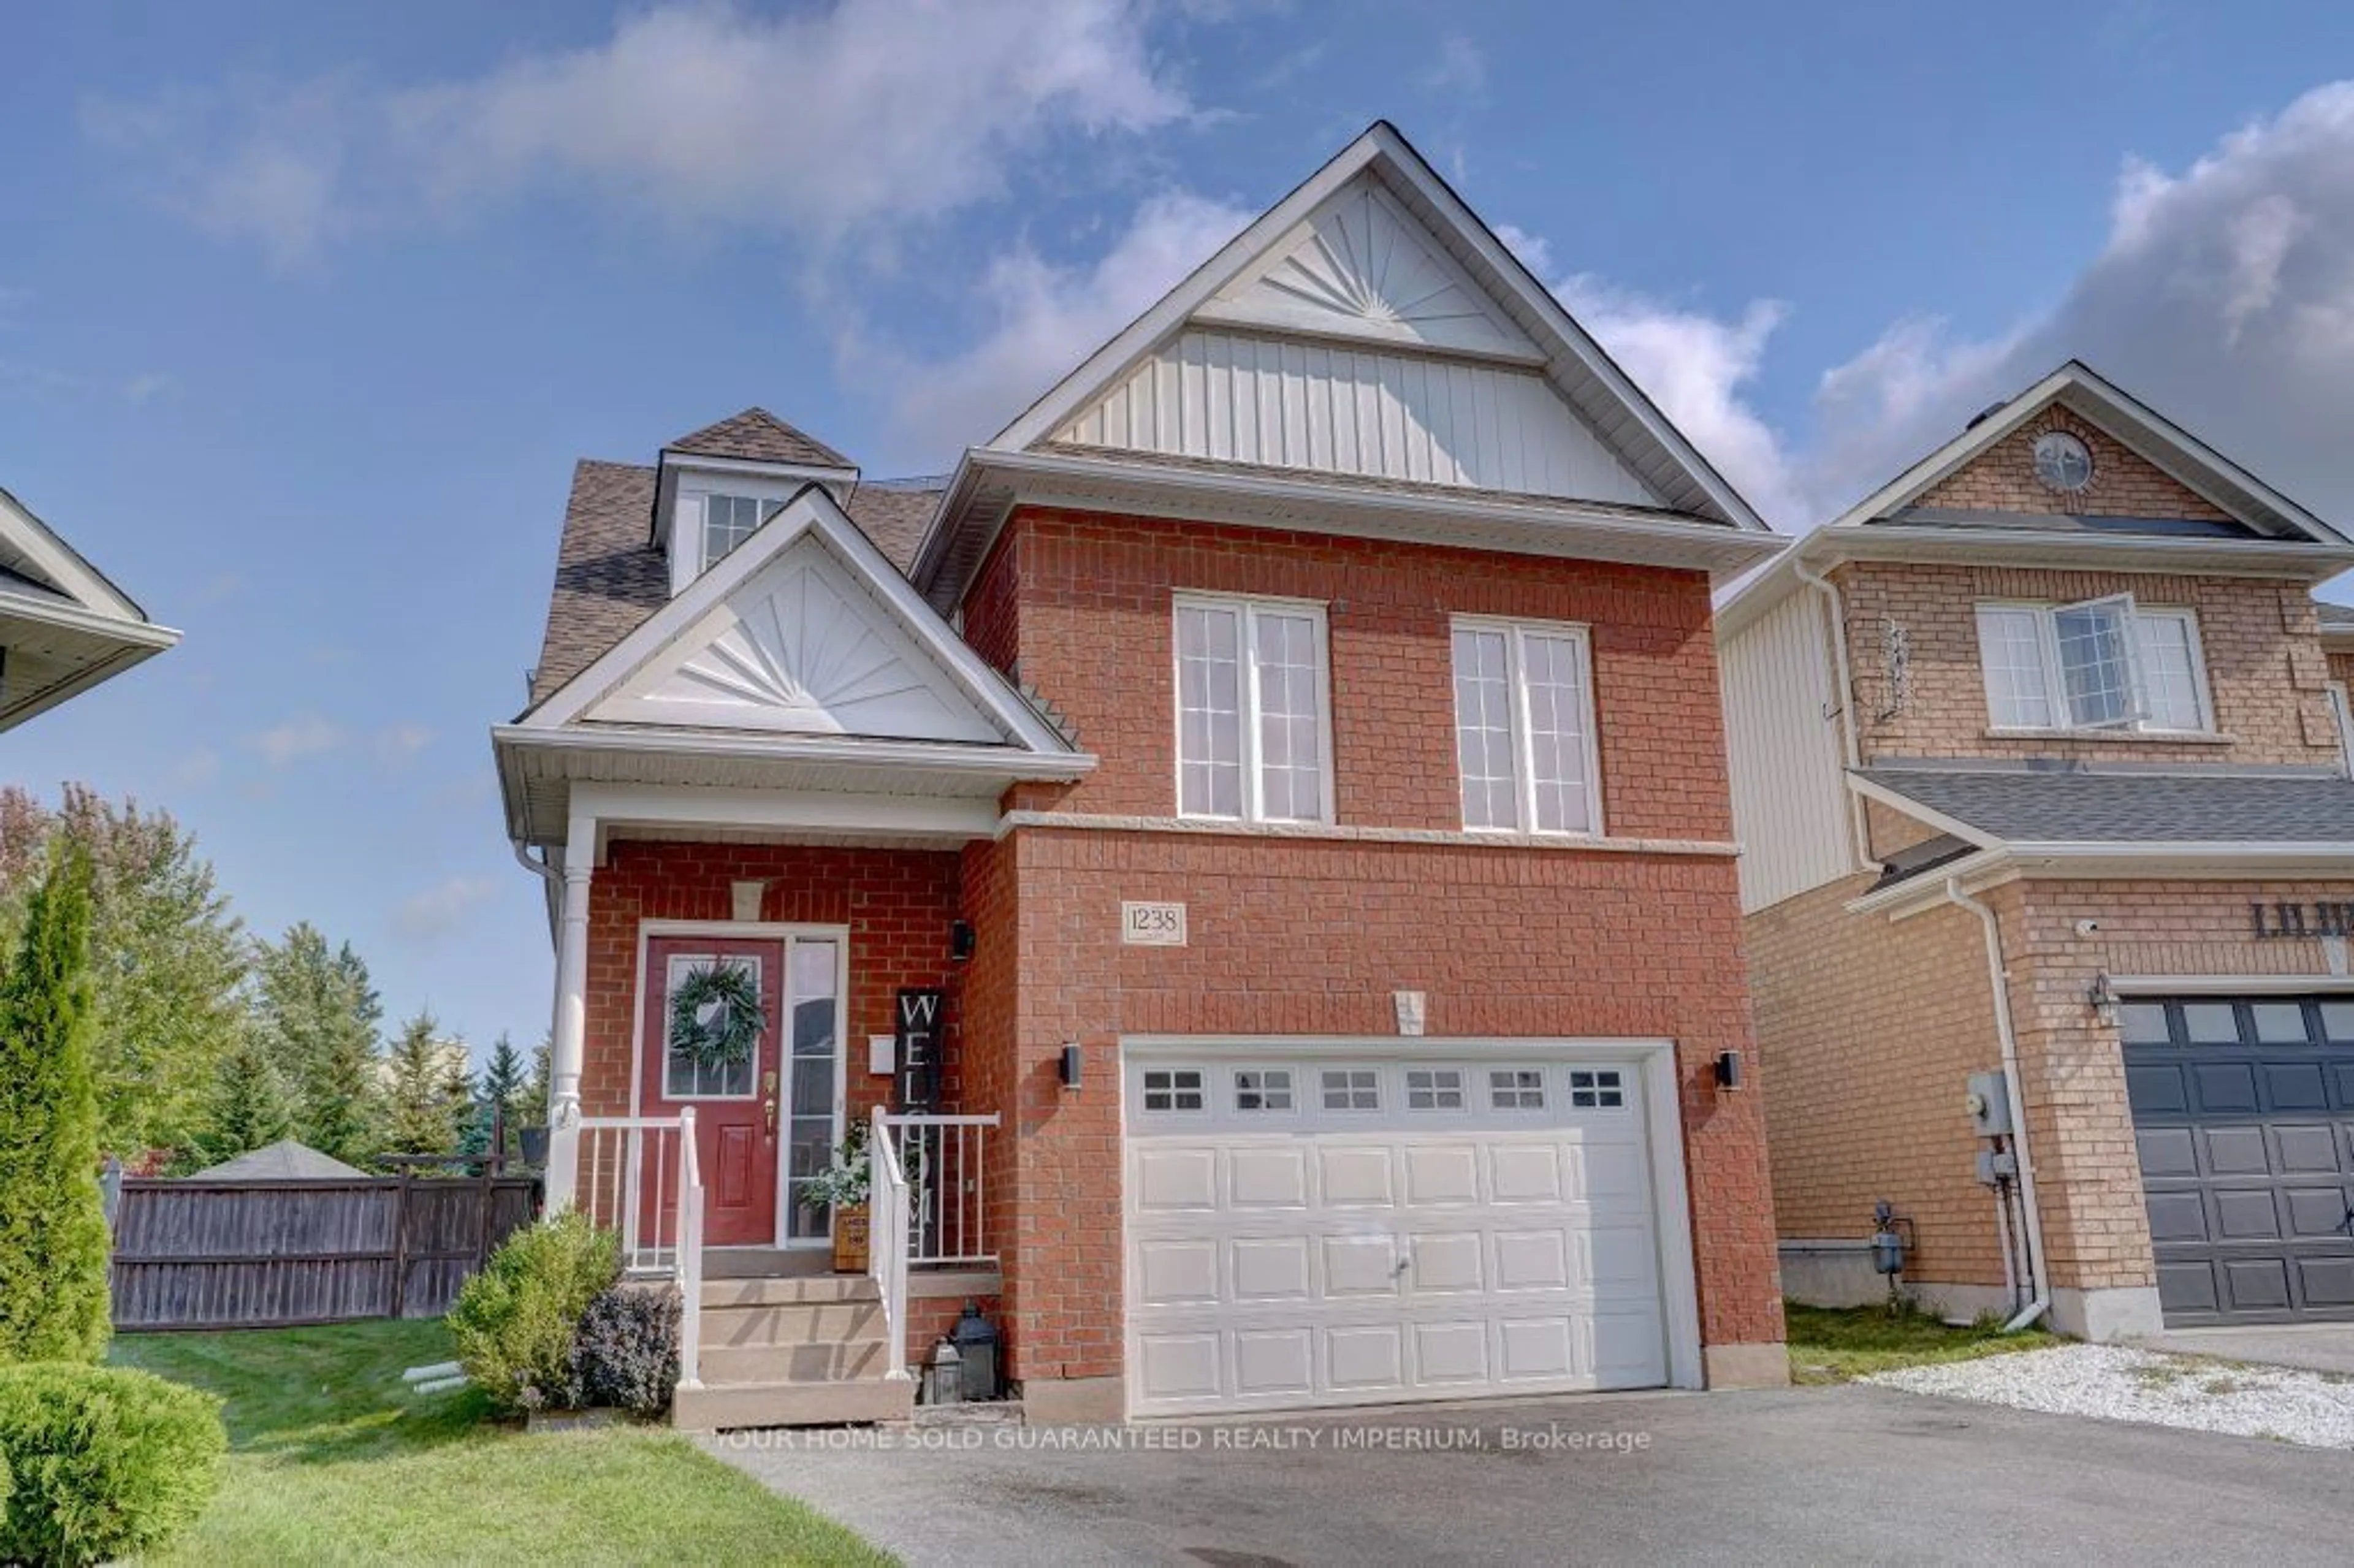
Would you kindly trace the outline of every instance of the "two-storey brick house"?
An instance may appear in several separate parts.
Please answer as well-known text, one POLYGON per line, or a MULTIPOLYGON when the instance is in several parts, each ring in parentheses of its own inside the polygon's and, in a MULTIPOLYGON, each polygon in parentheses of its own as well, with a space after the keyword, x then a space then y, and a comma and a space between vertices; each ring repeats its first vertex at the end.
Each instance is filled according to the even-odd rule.
POLYGON ((1000 1322, 1006 1365, 1035 1414, 1158 1414, 1782 1379, 1779 1306, 1757 1097, 1719 1085, 1719 1059, 1751 1044, 1709 594, 1779 543, 1401 137, 1376 125, 937 483, 864 483, 851 461, 756 410, 671 444, 651 468, 584 462, 576 480, 533 706, 495 736, 511 834, 548 885, 558 952, 551 1187, 631 1230, 632 1256, 690 1274, 701 1309, 680 1418, 723 1425, 870 1416, 904 1405, 888 1346, 918 1354, 971 1295, 1000 1322), (917 1151, 904 1194, 876 1164, 870 1279, 816 1277, 836 1215, 804 1190, 852 1125, 917 1151))
POLYGON ((1744 587, 1720 613, 1744 895, 1786 1282, 1797 1298, 1842 1302, 1881 1293, 1866 1246, 1878 1202, 1893 1206, 1908 1287, 1949 1311, 2048 1312, 2061 1329, 2100 1340, 2216 1321, 2354 1316, 2354 807, 2311 587, 2354 563, 2341 533, 2077 363, 2009 399, 1744 587))

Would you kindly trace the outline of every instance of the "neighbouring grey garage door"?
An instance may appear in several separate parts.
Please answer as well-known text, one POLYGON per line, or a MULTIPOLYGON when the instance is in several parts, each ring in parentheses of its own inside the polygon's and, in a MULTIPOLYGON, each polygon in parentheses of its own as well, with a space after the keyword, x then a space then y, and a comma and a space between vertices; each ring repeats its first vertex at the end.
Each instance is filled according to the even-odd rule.
POLYGON ((2354 1318, 2354 999, 2200 998, 2129 1003, 2123 1010, 2126 1067, 2164 1314, 2168 1326, 2354 1318))

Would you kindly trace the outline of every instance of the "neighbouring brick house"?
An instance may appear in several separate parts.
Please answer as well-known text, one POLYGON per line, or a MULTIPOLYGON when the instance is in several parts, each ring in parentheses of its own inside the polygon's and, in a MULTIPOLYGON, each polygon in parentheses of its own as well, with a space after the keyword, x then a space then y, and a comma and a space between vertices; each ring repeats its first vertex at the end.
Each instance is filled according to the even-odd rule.
POLYGON ((558 955, 550 1190, 626 1223, 635 1255, 669 1266, 684 1184, 701 1182, 701 1338, 679 1418, 711 1425, 875 1417, 906 1406, 886 1347, 919 1353, 972 1295, 1002 1326, 1006 1369, 1040 1416, 1258 1409, 1593 1388, 1777 1383, 1786 1373, 1758 1097, 1719 1083, 1751 1044, 1710 587, 1769 556, 1779 542, 1392 128, 1378 125, 937 482, 864 482, 851 461, 756 409, 669 445, 652 467, 583 462, 577 474, 532 707, 495 736, 511 835, 547 882, 558 955), (870 1280, 815 1275, 834 1216, 801 1189, 852 1124, 928 1151, 910 1179, 908 1227, 878 1192, 870 1280), (720 1037, 722 973, 757 984, 767 1025, 731 1057, 720 1037), (694 1110, 695 1160, 675 1161, 680 1112, 694 1110))
POLYGON ((1796 1298, 1846 1303, 1882 1293, 1865 1245, 1881 1200, 1913 1242, 1903 1282, 1948 1311, 2018 1314, 2041 1304, 2060 1329, 2102 1340, 2200 1323, 2354 1316, 2354 801, 2338 722, 2347 655, 2328 656, 2310 588, 2354 563, 2345 536, 2078 363, 2003 403, 1740 589, 1719 614, 1744 907, 1786 1285, 1796 1298))

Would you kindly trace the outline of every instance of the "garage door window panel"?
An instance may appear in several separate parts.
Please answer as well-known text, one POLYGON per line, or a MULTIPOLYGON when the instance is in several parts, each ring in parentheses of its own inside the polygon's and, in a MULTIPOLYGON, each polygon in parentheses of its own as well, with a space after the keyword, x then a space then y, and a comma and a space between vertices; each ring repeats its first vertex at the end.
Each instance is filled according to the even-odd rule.
POLYGON ((1369 1069, 1328 1069, 1321 1073, 1321 1098, 1324 1110, 1341 1112, 1372 1112, 1380 1110, 1381 1101, 1378 1072, 1369 1069))
POLYGON ((1234 1073, 1235 1107, 1239 1113, 1289 1113, 1294 1107, 1291 1073, 1286 1069, 1241 1069, 1234 1073))
POLYGON ((1546 1106, 1544 1077, 1542 1070, 1527 1068, 1491 1069, 1489 1075, 1491 1107, 1499 1110, 1518 1111, 1542 1111, 1546 1106))
POLYGON ((1195 1069, 1155 1069, 1143 1073, 1143 1109, 1151 1112, 1201 1112, 1206 1108, 1204 1073, 1195 1069))
POLYGON ((1456 1069, 1409 1069, 1405 1074, 1407 1108, 1411 1110, 1460 1110, 1465 1105, 1462 1071, 1456 1069))
POLYGON ((1622 1108, 1625 1104, 1623 1079, 1617 1070, 1578 1070, 1570 1072, 1570 1099, 1573 1107, 1590 1108, 1622 1108))

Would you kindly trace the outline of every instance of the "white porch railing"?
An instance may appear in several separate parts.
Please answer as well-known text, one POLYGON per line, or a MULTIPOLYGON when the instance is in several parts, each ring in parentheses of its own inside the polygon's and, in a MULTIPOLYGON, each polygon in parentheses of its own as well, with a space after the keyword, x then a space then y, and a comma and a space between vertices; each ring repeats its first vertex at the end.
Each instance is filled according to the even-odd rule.
POLYGON ((893 1136, 891 1119, 879 1105, 873 1110, 868 1149, 870 1166, 869 1213, 869 1272, 883 1300, 887 1353, 886 1377, 896 1380, 907 1379, 905 1339, 910 1210, 909 1186, 893 1136))
POLYGON ((880 1120, 896 1134, 915 1201, 908 1229, 908 1260, 915 1266, 984 1266, 998 1261, 986 1234, 985 1168, 987 1134, 1001 1122, 996 1112, 980 1115, 885 1114, 880 1120))
POLYGON ((672 1277, 681 1295, 680 1387, 698 1388, 705 1203, 693 1107, 673 1118, 583 1118, 578 1124, 577 1205, 596 1224, 620 1234, 624 1273, 642 1277, 672 1277))

